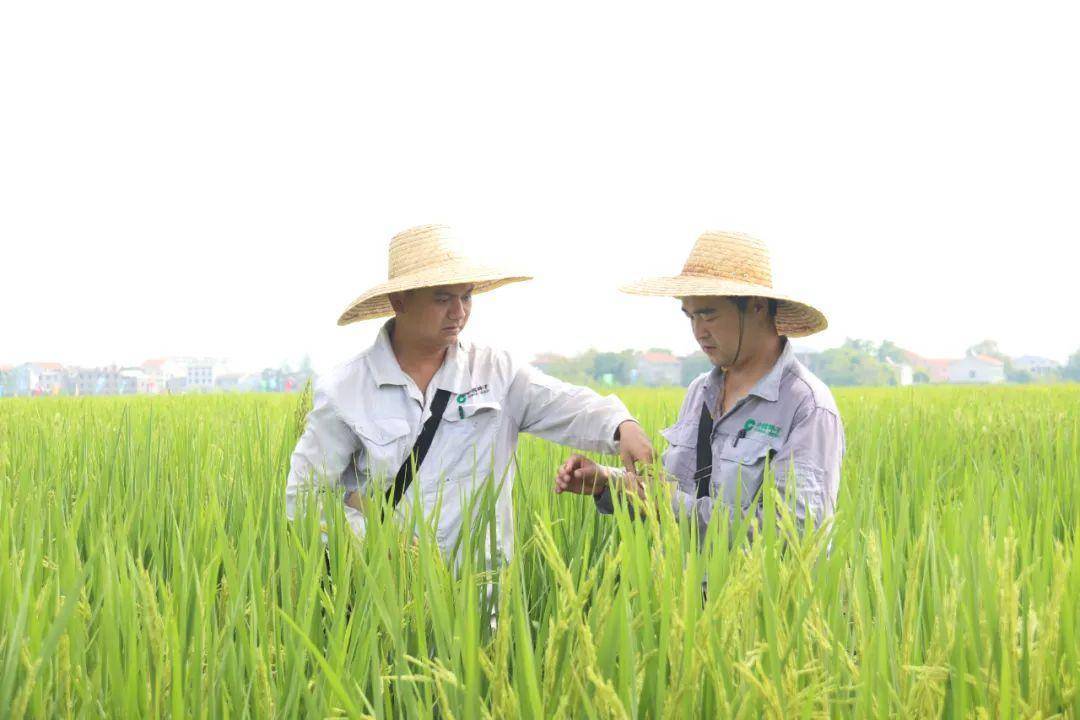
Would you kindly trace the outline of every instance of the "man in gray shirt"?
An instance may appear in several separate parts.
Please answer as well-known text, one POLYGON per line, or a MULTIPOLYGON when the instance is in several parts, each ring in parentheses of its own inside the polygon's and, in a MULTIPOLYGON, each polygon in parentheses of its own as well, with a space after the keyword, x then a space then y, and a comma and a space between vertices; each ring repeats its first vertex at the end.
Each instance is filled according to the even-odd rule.
MULTIPOLYGON (((772 466, 779 494, 792 498, 794 519, 801 529, 809 519, 818 527, 832 517, 836 505, 844 443, 843 427, 832 393, 795 356, 787 338, 819 333, 828 323, 819 310, 774 291, 767 248, 761 241, 737 233, 705 232, 698 239, 680 275, 646 280, 621 288, 631 294, 678 297, 700 347, 715 367, 691 382, 675 425, 662 431, 669 445, 662 458, 666 479, 673 481, 672 502, 676 515, 694 517, 703 533, 714 512, 726 512, 734 523, 745 514, 761 515, 760 493, 767 461, 772 466)), ((572 455, 558 470, 555 491, 593 494, 600 512, 612 512, 612 491, 631 491, 646 499, 645 484, 617 469, 600 466, 580 455, 572 455)))

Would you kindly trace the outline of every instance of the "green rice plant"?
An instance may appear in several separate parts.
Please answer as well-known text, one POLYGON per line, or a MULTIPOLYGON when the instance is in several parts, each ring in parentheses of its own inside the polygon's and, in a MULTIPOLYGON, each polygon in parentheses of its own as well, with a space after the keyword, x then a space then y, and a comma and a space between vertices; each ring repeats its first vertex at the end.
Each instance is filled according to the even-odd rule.
MULTIPOLYGON (((836 392, 848 439, 838 513, 832 527, 799 533, 770 482, 763 493, 765 523, 750 544, 720 516, 702 538, 663 503, 600 516, 588 498, 553 494, 554 472, 568 450, 524 437, 516 457, 514 555, 493 564, 489 558, 497 477, 470 500, 470 521, 452 557, 439 551, 429 519, 411 511, 403 522, 372 512, 364 541, 353 538, 334 495, 316 495, 293 523, 284 518, 283 484, 308 399, 285 395, 0 400, 0 717, 623 717, 1080 716, 1080 386, 1050 387, 847 389, 836 392)), ((674 421, 682 391, 631 389, 619 393, 653 434, 674 421)))

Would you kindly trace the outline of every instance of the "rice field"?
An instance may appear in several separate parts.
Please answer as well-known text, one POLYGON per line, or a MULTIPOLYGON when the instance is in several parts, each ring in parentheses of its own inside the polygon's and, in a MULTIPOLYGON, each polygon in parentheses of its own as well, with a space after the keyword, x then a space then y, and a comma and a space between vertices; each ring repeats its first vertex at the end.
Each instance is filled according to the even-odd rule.
MULTIPOLYGON (((702 541, 665 511, 635 521, 625 512, 600 517, 589 499, 552 493, 552 478, 566 450, 528 437, 519 447, 519 481, 514 489, 517 551, 509 563, 489 568, 480 551, 491 530, 489 498, 480 497, 457 563, 442 558, 427 527, 372 521, 363 544, 352 540, 339 509, 328 513, 329 563, 325 560, 315 508, 291 524, 284 517, 283 483, 305 410, 297 395, 0 400, 0 717, 441 717, 1080 717, 1080 385, 1052 387, 853 389, 836 392, 847 432, 847 453, 835 527, 798 536, 776 495, 767 493, 768 519, 753 545, 727 542, 738 530, 715 525, 702 541)), ((620 394, 652 434, 673 421, 682 392, 632 390, 620 394)))

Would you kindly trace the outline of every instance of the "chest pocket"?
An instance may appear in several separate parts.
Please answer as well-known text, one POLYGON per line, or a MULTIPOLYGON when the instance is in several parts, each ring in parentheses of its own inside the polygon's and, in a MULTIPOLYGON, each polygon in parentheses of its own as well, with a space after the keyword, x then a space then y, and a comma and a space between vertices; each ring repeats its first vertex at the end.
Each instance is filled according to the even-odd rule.
POLYGON ((733 505, 737 503, 745 509, 753 502, 762 485, 766 461, 776 452, 769 444, 752 438, 740 438, 737 445, 732 445, 732 440, 727 440, 720 449, 718 458, 714 457, 714 463, 718 463, 713 472, 713 497, 719 496, 728 504, 733 505))
POLYGON ((381 485, 388 486, 392 481, 410 447, 410 427, 408 422, 401 418, 383 418, 378 420, 368 419, 351 425, 361 440, 363 452, 355 454, 345 474, 345 484, 347 488, 356 489, 364 484, 364 480, 376 480, 381 485))
POLYGON ((693 480, 697 463, 697 438, 698 428, 696 422, 683 422, 662 430, 661 434, 667 441, 669 446, 663 455, 663 464, 666 472, 678 478, 681 490, 692 492, 694 484, 693 480))
POLYGON ((502 416, 502 404, 494 400, 459 403, 452 397, 433 441, 432 452, 424 463, 433 462, 433 467, 439 467, 439 474, 449 478, 485 476, 490 472, 491 458, 494 442, 502 416))

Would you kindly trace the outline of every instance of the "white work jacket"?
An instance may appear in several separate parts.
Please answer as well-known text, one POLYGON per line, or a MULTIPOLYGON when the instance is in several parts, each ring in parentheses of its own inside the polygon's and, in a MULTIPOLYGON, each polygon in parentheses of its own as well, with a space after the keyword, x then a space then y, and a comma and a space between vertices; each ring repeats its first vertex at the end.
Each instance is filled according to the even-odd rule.
MULTIPOLYGON (((412 449, 430 413, 431 402, 438 388, 453 393, 419 472, 396 508, 399 514, 412 507, 417 492, 426 517, 434 517, 437 501, 441 503, 436 531, 440 547, 449 552, 456 541, 470 496, 490 477, 497 483, 496 520, 498 545, 505 558, 512 552, 513 532, 511 485, 516 475, 514 459, 519 433, 525 432, 578 449, 610 453, 619 452, 614 436, 620 423, 633 419, 617 396, 602 396, 590 389, 562 382, 503 352, 461 341, 448 349, 444 362, 423 394, 399 365, 390 344, 391 319, 385 324, 373 345, 317 382, 305 429, 292 455, 286 493, 286 512, 293 518, 299 496, 319 482, 332 483, 343 495, 349 491, 367 492, 372 482, 379 493, 393 486, 396 473, 412 449)), ((347 505, 343 512, 356 534, 364 534, 364 514, 347 505)), ((554 477, 529 474, 526 481, 553 485, 554 477)))

